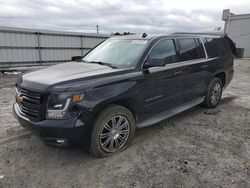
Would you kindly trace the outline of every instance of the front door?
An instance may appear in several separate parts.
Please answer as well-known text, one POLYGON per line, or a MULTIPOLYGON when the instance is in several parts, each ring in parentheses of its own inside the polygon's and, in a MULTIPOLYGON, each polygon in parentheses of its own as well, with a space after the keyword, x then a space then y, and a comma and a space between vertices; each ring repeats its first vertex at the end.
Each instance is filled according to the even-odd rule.
POLYGON ((155 44, 152 48, 148 56, 153 58, 151 59, 165 58, 166 62, 166 66, 152 67, 147 69, 147 71, 144 71, 144 81, 143 86, 141 92, 141 97, 143 105, 142 115, 144 120, 153 115, 157 114, 170 108, 180 103, 181 91, 182 91, 180 81, 180 76, 182 73, 182 68, 175 66, 176 60, 176 53, 174 44, 172 39, 162 39, 155 44))

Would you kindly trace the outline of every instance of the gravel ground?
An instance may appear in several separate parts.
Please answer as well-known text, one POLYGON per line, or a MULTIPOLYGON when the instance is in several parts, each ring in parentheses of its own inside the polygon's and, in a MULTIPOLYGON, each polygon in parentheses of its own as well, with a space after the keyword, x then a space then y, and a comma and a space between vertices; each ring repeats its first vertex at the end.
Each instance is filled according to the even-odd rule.
POLYGON ((229 87, 225 90, 221 104, 216 109, 207 109, 200 107, 196 107, 160 123, 144 129, 138 130, 130 147, 123 152, 109 158, 99 159, 93 157, 88 153, 80 149, 70 150, 61 150, 48 147, 37 137, 20 127, 12 114, 12 105, 14 98, 14 87, 15 75, 0 75, 0 187, 97 187, 215 187, 250 187, 250 71, 250 60, 235 60, 235 76, 229 87))

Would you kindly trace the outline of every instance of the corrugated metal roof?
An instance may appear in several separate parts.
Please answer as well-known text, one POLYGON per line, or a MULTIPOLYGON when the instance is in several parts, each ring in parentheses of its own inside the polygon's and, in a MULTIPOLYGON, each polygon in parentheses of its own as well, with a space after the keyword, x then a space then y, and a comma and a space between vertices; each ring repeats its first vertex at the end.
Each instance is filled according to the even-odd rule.
POLYGON ((110 35, 102 34, 85 33, 83 32, 62 31, 50 30, 37 29, 25 28, 12 27, 0 26, 0 30, 3 31, 9 32, 10 31, 15 32, 19 32, 34 33, 41 32, 39 33, 58 35, 68 35, 81 36, 98 37, 102 37, 106 38, 111 36, 110 35))

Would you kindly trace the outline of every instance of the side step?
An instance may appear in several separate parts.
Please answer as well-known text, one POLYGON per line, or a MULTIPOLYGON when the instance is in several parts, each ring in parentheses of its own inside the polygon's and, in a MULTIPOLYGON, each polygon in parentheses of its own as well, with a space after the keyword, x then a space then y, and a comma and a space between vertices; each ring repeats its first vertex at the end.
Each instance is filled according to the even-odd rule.
POLYGON ((148 119, 137 124, 137 128, 140 128, 152 125, 153 124, 157 123, 168 118, 186 110, 203 102, 205 98, 206 97, 200 97, 200 98, 193 100, 171 109, 165 111, 153 116, 148 119))

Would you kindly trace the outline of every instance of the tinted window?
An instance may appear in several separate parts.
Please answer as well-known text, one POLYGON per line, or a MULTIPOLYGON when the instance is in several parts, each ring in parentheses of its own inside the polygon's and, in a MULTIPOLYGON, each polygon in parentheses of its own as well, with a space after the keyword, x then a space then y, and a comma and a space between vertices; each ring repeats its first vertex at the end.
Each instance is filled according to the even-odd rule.
POLYGON ((226 46, 225 42, 223 38, 205 38, 205 47, 207 51, 208 57, 217 57, 221 55, 225 55, 226 53, 226 46))
POLYGON ((228 54, 232 55, 232 54, 237 56, 236 45, 232 40, 233 39, 228 38, 230 37, 225 36, 224 40, 226 44, 228 50, 228 54))
POLYGON ((149 55, 150 57, 155 58, 165 58, 167 63, 172 63, 176 62, 176 54, 175 47, 173 41, 173 40, 168 39, 170 40, 163 40, 158 42, 152 49, 149 55))
POLYGON ((216 57, 215 56, 213 50, 210 43, 212 40, 212 39, 205 38, 204 40, 203 38, 204 46, 205 46, 208 58, 216 57))
POLYGON ((178 39, 176 40, 178 45, 179 50, 179 60, 182 61, 192 60, 194 59, 205 58, 204 50, 202 45, 198 39, 178 39))
POLYGON ((205 55, 204 48, 200 40, 199 39, 195 39, 198 47, 198 50, 199 58, 205 58, 205 55))

